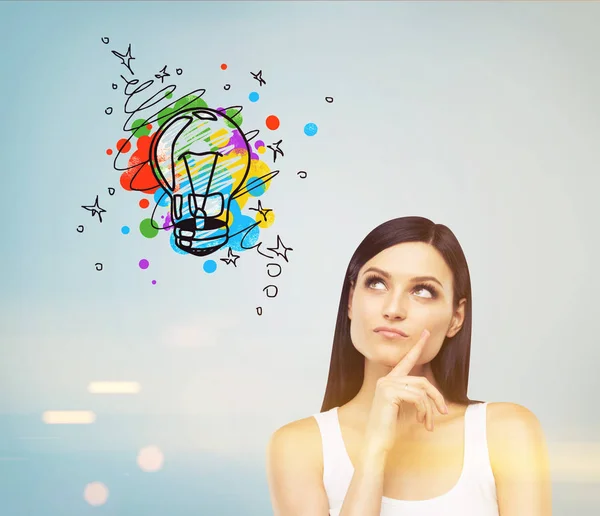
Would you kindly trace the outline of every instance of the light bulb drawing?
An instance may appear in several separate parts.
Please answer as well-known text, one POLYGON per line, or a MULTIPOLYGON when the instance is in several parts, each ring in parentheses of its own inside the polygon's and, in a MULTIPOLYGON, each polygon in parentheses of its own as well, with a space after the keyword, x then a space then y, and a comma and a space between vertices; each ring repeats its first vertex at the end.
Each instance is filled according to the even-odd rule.
POLYGON ((197 256, 206 256, 223 247, 229 239, 230 213, 230 203, 245 183, 251 163, 251 151, 248 139, 234 119, 239 111, 232 116, 226 114, 233 109, 219 110, 207 108, 191 108, 177 113, 163 125, 153 139, 150 149, 150 162, 154 175, 169 197, 175 244, 181 250, 197 256))

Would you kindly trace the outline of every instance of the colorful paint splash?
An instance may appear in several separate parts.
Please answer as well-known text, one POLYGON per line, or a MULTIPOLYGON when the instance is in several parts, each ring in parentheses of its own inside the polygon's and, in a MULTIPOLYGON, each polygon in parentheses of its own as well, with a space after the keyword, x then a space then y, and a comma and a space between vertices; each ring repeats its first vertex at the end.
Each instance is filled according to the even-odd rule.
MULTIPOLYGON (((116 147, 115 168, 122 171, 119 183, 124 190, 142 192, 147 196, 138 201, 140 209, 154 209, 139 221, 139 232, 146 238, 155 238, 162 232, 170 233, 169 239, 172 249, 180 254, 206 256, 222 248, 230 248, 236 251, 248 250, 259 239, 260 229, 272 224, 275 217, 271 209, 270 217, 249 216, 241 213, 249 200, 263 195, 269 187, 271 178, 276 175, 260 157, 267 151, 263 140, 252 142, 259 130, 243 132, 242 106, 209 108, 199 94, 190 94, 172 102, 172 91, 166 91, 163 98, 171 103, 151 117, 137 119, 130 124, 130 138, 118 140, 116 147), (125 158, 128 163, 121 168, 116 165, 125 158)), ((266 117, 266 126, 275 131, 280 123, 276 115, 266 117)), ((215 261, 213 266, 208 259, 203 268, 210 274, 218 267, 215 261)), ((120 232, 128 235, 129 227, 124 225, 120 232)), ((249 96, 251 101, 258 100, 258 92, 249 96)), ((222 64, 221 69, 226 70, 228 65, 222 64)))
POLYGON ((214 273, 217 269, 217 265, 215 261, 213 260, 208 260, 204 262, 203 267, 204 271, 210 274, 214 273))
POLYGON ((280 125, 280 121, 278 117, 274 115, 269 115, 266 119, 265 123, 268 129, 273 130, 274 130, 278 129, 280 125))
POLYGON ((304 127, 304 131, 305 135, 309 136, 313 136, 317 134, 318 130, 318 128, 316 124, 312 123, 307 123, 304 127))

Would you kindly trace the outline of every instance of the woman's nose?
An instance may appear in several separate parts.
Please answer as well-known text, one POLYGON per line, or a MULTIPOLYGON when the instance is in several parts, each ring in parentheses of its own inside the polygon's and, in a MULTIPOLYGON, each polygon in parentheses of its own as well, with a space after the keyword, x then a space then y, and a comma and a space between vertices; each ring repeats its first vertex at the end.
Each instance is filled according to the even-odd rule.
POLYGON ((391 319, 395 319, 397 318, 402 319, 406 318, 407 310, 407 301, 404 296, 395 294, 397 295, 390 295, 386 301, 384 306, 383 313, 384 317, 391 319))

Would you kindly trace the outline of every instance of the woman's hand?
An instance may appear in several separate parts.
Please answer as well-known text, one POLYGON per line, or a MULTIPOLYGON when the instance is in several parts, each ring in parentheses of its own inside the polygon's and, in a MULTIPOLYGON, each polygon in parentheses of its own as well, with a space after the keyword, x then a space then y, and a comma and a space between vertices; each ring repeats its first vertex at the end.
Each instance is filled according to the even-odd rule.
POLYGON ((440 413, 444 414, 448 413, 443 396, 425 377, 408 376, 418 359, 430 334, 428 330, 424 330, 418 342, 409 351, 401 361, 385 376, 378 379, 374 397, 365 434, 365 454, 375 453, 386 455, 392 447, 396 439, 397 421, 400 404, 404 402, 413 404, 417 410, 416 416, 418 421, 425 424, 428 430, 433 431, 433 416, 434 404, 440 413))

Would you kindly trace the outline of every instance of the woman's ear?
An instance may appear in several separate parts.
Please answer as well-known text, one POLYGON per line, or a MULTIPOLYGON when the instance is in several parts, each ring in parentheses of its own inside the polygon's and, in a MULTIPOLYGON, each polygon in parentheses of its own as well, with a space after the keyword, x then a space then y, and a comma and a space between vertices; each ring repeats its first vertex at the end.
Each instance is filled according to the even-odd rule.
POLYGON ((452 320, 448 330, 446 336, 450 338, 457 334, 460 330, 463 324, 465 316, 465 312, 466 298, 462 298, 459 302, 458 306, 452 318, 452 320))

